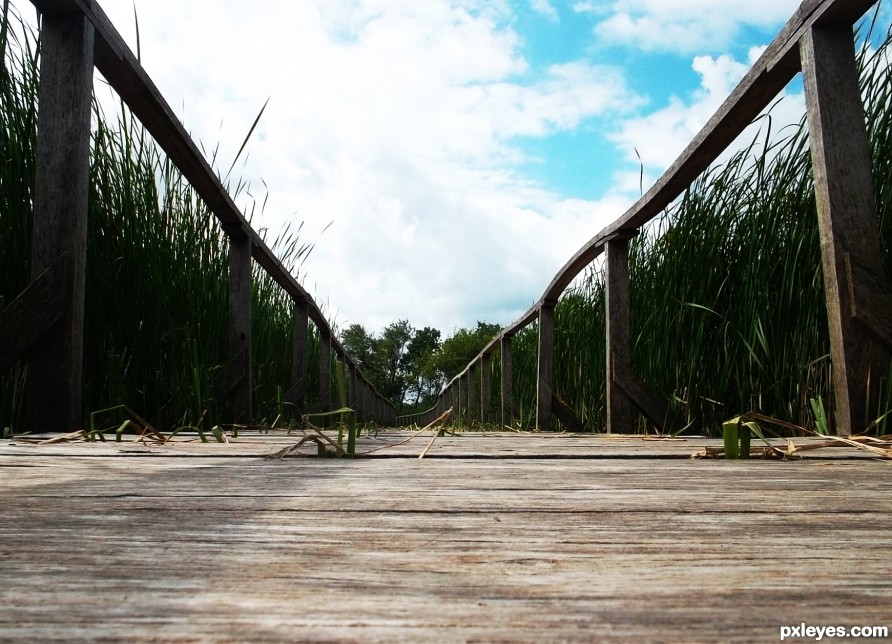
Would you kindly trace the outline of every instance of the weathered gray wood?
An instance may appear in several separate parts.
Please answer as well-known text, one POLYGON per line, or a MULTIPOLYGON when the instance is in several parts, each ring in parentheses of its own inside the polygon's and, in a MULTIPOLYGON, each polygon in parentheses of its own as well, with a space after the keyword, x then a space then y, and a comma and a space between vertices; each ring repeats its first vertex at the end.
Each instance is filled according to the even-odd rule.
POLYGON ((35 280, 62 255, 68 253, 70 266, 67 276, 68 305, 61 320, 29 351, 25 401, 24 428, 36 431, 68 431, 82 424, 83 328, 91 105, 94 48, 94 28, 81 14, 50 13, 44 16, 40 37, 41 58, 32 240, 31 275, 35 280))
POLYGON ((319 351, 319 392, 317 404, 317 411, 322 412, 328 412, 331 408, 331 334, 325 329, 318 329, 320 338, 319 351))
POLYGON ((605 283, 606 335, 606 425, 608 433, 632 433, 631 401, 626 393, 617 383, 615 373, 619 371, 631 372, 631 355, 630 332, 628 246, 629 237, 624 235, 606 242, 605 283))
POLYGON ((536 426, 539 431, 550 431, 552 427, 552 410, 554 355, 554 311, 556 302, 550 301, 543 304, 539 311, 537 378, 537 407, 536 426))
POLYGON ((63 319, 68 302, 68 293, 71 285, 70 270, 70 254, 64 253, 5 308, 0 316, 0 345, 4 349, 0 353, 0 375, 9 369, 58 322, 63 319))
POLYGON ((481 359, 481 423, 485 426, 491 425, 493 420, 491 382, 492 368, 492 358, 491 354, 484 354, 481 359))
POLYGON ((556 395, 552 396, 552 413, 562 424, 566 431, 581 433, 586 431, 585 425, 577 416, 574 410, 556 395))
POLYGON ((806 33, 802 41, 802 55, 821 241, 822 263, 831 342, 835 406, 835 424, 838 432, 845 435, 863 432, 871 421, 870 413, 877 408, 879 381, 889 370, 890 352, 875 335, 853 318, 854 305, 849 294, 846 255, 856 258, 859 266, 880 277, 883 273, 870 158, 863 107, 859 90, 856 57, 850 24, 816 26, 806 33))
POLYGON ((685 443, 550 435, 537 436, 443 436, 433 445, 469 443, 478 452, 539 442, 545 458, 417 458, 420 441, 412 458, 262 460, 256 445, 177 444, 181 456, 164 455, 162 447, 89 458, 89 450, 112 450, 115 443, 46 446, 47 455, 34 454, 38 447, 0 445, 0 495, 6 502, 0 519, 1 569, 0 641, 336 641, 419 642, 461 641, 579 642, 606 641, 734 642, 777 641, 782 624, 888 625, 891 567, 882 554, 892 549, 886 463, 872 461, 728 462, 646 457, 647 450, 685 443), (546 457, 559 444, 567 450, 617 449, 617 458, 586 459, 546 457))
POLYGON ((293 405, 294 414, 298 417, 306 412, 306 387, 308 332, 308 316, 309 306, 305 300, 294 300, 292 307, 293 326, 292 343, 292 355, 291 386, 286 395, 286 401, 293 405))
POLYGON ((349 365, 349 380, 347 388, 348 390, 348 406, 355 410, 356 410, 357 400, 357 394, 356 390, 358 377, 357 373, 357 369, 355 365, 349 365))
POLYGON ((680 428, 665 399, 655 392, 635 374, 630 365, 624 365, 614 362, 613 379, 613 384, 619 387, 628 397, 636 408, 660 431, 672 433, 680 428))
POLYGON ((478 394, 478 390, 480 382, 480 372, 479 362, 471 365, 466 381, 467 389, 468 411, 468 427, 476 427, 480 421, 480 398, 478 394))
POLYGON ((845 258, 847 282, 853 317, 862 323, 889 347, 892 347, 892 288, 884 278, 863 267, 857 260, 853 260, 850 254, 846 253, 845 258))
POLYGON ((501 355, 500 359, 501 373, 501 420, 502 428, 511 427, 514 421, 513 410, 513 375, 512 352, 512 336, 502 335, 500 342, 500 347, 501 355))
POLYGON ((235 236, 229 238, 229 350, 232 361, 240 357, 244 370, 241 378, 231 381, 235 383, 229 394, 229 401, 231 413, 231 423, 249 423, 253 420, 252 397, 253 385, 252 370, 252 271, 250 238, 243 236, 235 236))

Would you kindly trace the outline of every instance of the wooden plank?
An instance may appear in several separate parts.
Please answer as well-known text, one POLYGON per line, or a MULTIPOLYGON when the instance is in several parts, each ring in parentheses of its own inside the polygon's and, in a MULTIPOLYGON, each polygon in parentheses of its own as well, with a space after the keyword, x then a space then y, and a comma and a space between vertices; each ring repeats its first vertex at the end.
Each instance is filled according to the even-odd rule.
POLYGON ((850 254, 846 253, 844 257, 845 261, 848 295, 852 308, 851 315, 866 326, 875 335, 889 347, 892 347, 892 288, 886 280, 863 267, 857 260, 853 260, 850 254))
POLYGON ((671 413, 667 402, 655 392, 635 374, 630 365, 619 366, 614 362, 613 383, 618 386, 639 411, 660 431, 672 433, 681 428, 677 425, 677 421, 671 413))
POLYGON ((539 309, 539 330, 537 376, 537 405, 536 428, 541 431, 550 431, 552 427, 551 417, 552 413, 553 381, 554 349, 554 314, 555 302, 548 302, 539 309))
POLYGON ((472 428, 478 426, 480 421, 480 399, 479 395, 480 375, 480 370, 479 363, 472 363, 466 378, 468 418, 468 427, 472 428))
POLYGON ((231 237, 229 239, 229 352, 234 365, 241 373, 239 378, 231 377, 230 382, 232 389, 228 392, 231 422, 242 424, 251 422, 253 418, 252 401, 253 382, 252 371, 252 283, 251 242, 249 237, 231 237))
POLYGON ((586 431, 585 425, 577 416, 574 410, 566 403, 557 396, 553 394, 552 401, 552 413, 561 423, 566 431, 581 433, 586 431))
POLYGON ((64 253, 69 259, 68 283, 63 287, 69 296, 62 320, 43 336, 29 351, 24 411, 24 430, 68 432, 82 423, 84 305, 92 83, 94 47, 94 28, 81 14, 52 13, 43 19, 40 37, 41 54, 32 240, 31 275, 34 281, 64 253))
POLYGON ((492 410, 491 374, 492 372, 492 358, 491 354, 484 354, 481 358, 481 422, 484 426, 489 426, 494 422, 492 410))
POLYGON ((69 254, 64 253, 5 308, 0 316, 0 346, 4 347, 0 355, 0 373, 6 372, 65 315, 65 309, 68 305, 67 296, 71 284, 69 254))
POLYGON ((855 309, 850 297, 845 256, 857 258, 857 264, 875 275, 883 275, 869 147, 859 86, 856 56, 850 26, 844 24, 817 26, 808 31, 802 41, 802 54, 819 223, 823 272, 831 342, 835 407, 836 432, 846 435, 863 432, 872 420, 871 412, 877 408, 879 381, 887 373, 892 355, 868 329, 856 322, 851 313, 855 309))
POLYGON ((306 300, 294 300, 292 307, 293 330, 292 339, 292 353, 291 386, 285 396, 285 400, 293 406, 293 412, 296 417, 300 417, 306 410, 306 385, 307 363, 308 323, 308 306, 306 300))
POLYGON ((0 578, 0 639, 6 641, 101 640, 376 641, 765 641, 777 639, 783 624, 888 625, 892 566, 880 554, 892 547, 887 489, 882 486, 889 465, 873 461, 780 463, 629 459, 604 460, 288 459, 83 457, 60 454, 52 457, 10 456, 0 444, 0 493, 8 502, 0 519, 0 542, 5 543, 0 578))
POLYGON ((615 372, 631 373, 631 351, 630 330, 628 248, 629 236, 622 236, 607 242, 607 253, 605 267, 606 351, 606 424, 608 433, 632 433, 631 402, 626 392, 618 384, 615 372))
POLYGON ((500 360, 501 370, 501 422, 502 428, 511 427, 514 421, 513 408, 513 389, 512 336, 501 335, 500 346, 501 356, 500 360))
POLYGON ((320 338, 319 359, 319 392, 317 404, 317 411, 328 412, 331 408, 331 334, 327 333, 327 329, 318 329, 320 338))

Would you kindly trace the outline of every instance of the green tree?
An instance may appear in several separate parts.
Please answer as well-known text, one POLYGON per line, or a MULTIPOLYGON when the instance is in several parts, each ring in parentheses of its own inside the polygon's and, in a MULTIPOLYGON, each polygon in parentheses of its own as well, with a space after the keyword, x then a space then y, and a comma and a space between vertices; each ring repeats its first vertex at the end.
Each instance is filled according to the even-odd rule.
POLYGON ((442 377, 436 367, 435 358, 441 346, 441 331, 431 327, 426 327, 415 332, 407 348, 404 358, 404 367, 406 375, 407 387, 406 395, 408 404, 415 408, 429 406, 437 396, 442 382, 442 377))
POLYGON ((468 364, 501 330, 500 325, 478 321, 476 329, 459 329, 451 337, 444 341, 436 357, 434 365, 444 379, 448 381, 463 370, 468 364))

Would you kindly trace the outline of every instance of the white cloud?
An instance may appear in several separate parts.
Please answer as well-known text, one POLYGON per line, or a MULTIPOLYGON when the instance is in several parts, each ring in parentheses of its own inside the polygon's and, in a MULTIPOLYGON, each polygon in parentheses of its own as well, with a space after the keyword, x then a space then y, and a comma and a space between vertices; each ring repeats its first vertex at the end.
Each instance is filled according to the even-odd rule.
MULTIPOLYGON (((641 117, 625 119, 611 138, 623 152, 628 162, 638 164, 640 155, 645 174, 644 191, 676 160, 730 94, 765 48, 751 48, 747 63, 739 62, 726 55, 716 57, 698 56, 693 59, 692 67, 700 77, 700 88, 688 98, 672 96, 666 105, 641 117)), ((783 95, 784 100, 772 110, 772 126, 776 134, 777 128, 799 122, 805 110, 803 94, 786 91, 783 95)), ((638 187, 639 175, 626 172, 616 177, 616 184, 627 190, 638 187)), ((762 135, 768 130, 757 124, 744 131, 739 138, 740 145, 747 145, 761 129, 762 135)), ((741 147, 733 143, 720 159, 724 159, 741 147)))
POLYGON ((559 21, 559 14, 549 0, 530 0, 530 6, 534 11, 555 22, 559 21))
POLYGON ((722 49, 731 45, 744 27, 771 28, 787 20, 799 6, 799 0, 749 0, 745 2, 716 2, 712 0, 584 0, 571 5, 575 12, 592 14, 597 20, 594 31, 599 44, 628 46, 647 51, 668 51, 688 54, 722 49))
MULTIPOLYGON (((214 146, 220 141, 220 167, 227 168, 267 96, 271 101, 248 148, 251 156, 237 168, 259 190, 261 177, 270 190, 266 211, 256 224, 276 232, 288 219, 306 220, 304 230, 317 247, 305 265, 309 288, 343 326, 357 321, 374 330, 397 318, 448 330, 483 320, 508 323, 538 298, 551 276, 582 243, 623 211, 613 197, 601 203, 568 200, 528 182, 517 169, 524 156, 516 137, 539 137, 576 127, 587 119, 615 114, 638 104, 618 69, 577 61, 534 71, 524 59, 507 4, 488 0, 331 0, 188 2, 157 0, 138 6, 144 65, 194 136, 214 146), (313 239, 329 222, 335 222, 320 239, 313 239)), ((104 0, 103 6, 131 43, 132 0, 104 0)))

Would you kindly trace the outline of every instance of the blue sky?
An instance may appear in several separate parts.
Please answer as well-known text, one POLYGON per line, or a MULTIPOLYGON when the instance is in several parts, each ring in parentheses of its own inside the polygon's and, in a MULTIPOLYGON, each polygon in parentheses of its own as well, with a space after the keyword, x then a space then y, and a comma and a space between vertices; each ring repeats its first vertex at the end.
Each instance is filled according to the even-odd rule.
MULTIPOLYGON (((638 152, 644 166, 644 189, 654 182, 701 127, 796 8, 798 0, 569 0, 253 0, 137 0, 143 64, 190 132, 210 150, 219 144, 221 169, 225 172, 265 100, 271 100, 236 172, 250 182, 252 197, 267 206, 254 222, 274 236, 283 226, 304 223, 303 237, 317 247, 299 270, 301 279, 339 326, 360 323, 375 331, 397 318, 449 332, 480 320, 508 324, 527 309, 567 259, 640 196, 638 152)), ((101 4, 131 46, 135 48, 132 0, 103 0, 101 4)), ((794 86, 777 112, 778 122, 798 122, 804 101, 794 86)), ((242 194, 237 201, 250 210, 252 198, 242 194)))

